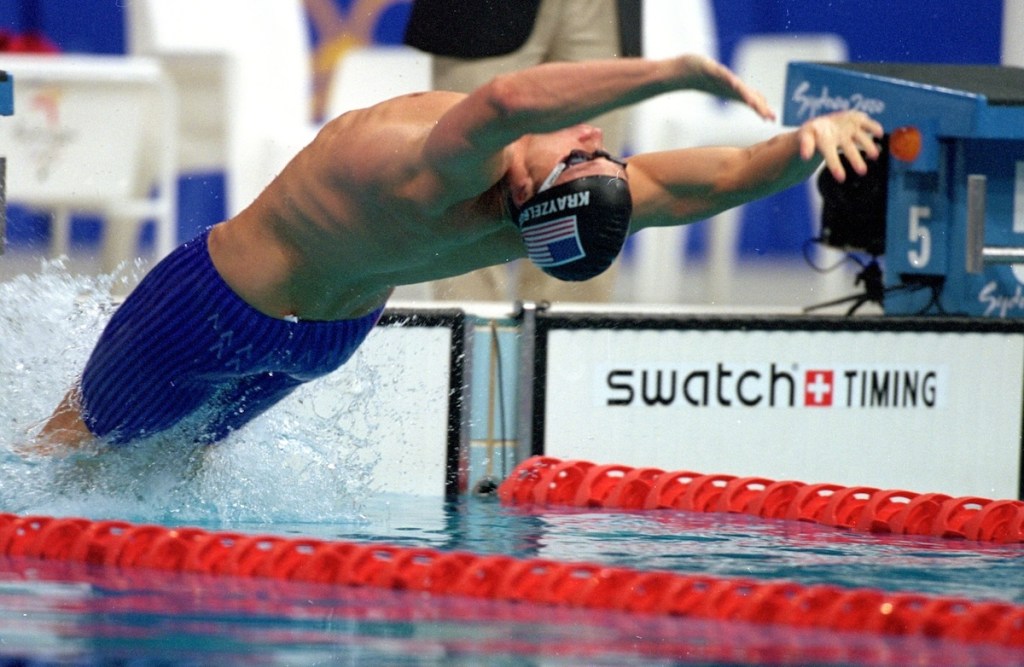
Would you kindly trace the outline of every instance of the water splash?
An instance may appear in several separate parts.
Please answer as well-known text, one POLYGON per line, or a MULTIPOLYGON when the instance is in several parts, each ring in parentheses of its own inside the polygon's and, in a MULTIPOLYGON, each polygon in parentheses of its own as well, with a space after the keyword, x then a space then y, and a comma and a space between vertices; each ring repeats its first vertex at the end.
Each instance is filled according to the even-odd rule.
POLYGON ((301 388, 276 407, 214 447, 199 447, 169 432, 123 448, 93 448, 63 458, 25 457, 15 452, 16 445, 32 437, 77 377, 124 287, 137 281, 138 267, 101 276, 72 276, 63 261, 44 261, 38 273, 20 275, 0 287, 0 512, 31 513, 208 525, 263 522, 321 522, 356 518, 364 501, 372 491, 373 467, 378 457, 371 443, 374 420, 384 417, 373 399, 376 370, 356 356, 345 369, 301 388))

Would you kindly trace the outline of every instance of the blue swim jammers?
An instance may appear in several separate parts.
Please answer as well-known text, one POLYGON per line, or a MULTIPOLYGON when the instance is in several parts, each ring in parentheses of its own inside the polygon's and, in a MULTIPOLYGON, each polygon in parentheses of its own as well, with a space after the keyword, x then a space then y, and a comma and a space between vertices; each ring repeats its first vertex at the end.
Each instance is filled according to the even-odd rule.
POLYGON ((344 364, 373 328, 384 308, 357 319, 336 321, 290 321, 267 316, 246 303, 219 276, 208 254, 208 230, 181 246, 156 265, 115 312, 89 358, 80 383, 83 420, 93 434, 117 445, 165 431, 202 410, 197 433, 191 434, 198 442, 214 443, 273 406, 301 384, 327 374, 344 364))

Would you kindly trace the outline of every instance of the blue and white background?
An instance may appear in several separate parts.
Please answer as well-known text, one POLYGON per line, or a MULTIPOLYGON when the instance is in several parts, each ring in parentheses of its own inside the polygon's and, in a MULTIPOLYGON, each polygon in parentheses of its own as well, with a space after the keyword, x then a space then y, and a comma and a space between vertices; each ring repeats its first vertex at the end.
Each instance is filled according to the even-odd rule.
MULTIPOLYGON (((720 60, 730 65, 736 45, 747 35, 771 33, 834 33, 845 39, 851 61, 999 64, 1003 9, 1003 0, 975 0, 971 3, 936 0, 714 0, 713 6, 720 60)), ((6 0, 0 4, 0 45, 5 37, 38 30, 63 53, 124 54, 126 47, 126 0, 6 0)), ((399 44, 411 4, 410 0, 307 0, 306 5, 319 11, 319 20, 310 20, 310 36, 316 71, 321 75, 351 43, 399 44), (329 22, 323 20, 325 10, 331 14, 329 22)), ((782 220, 808 215, 806 197, 790 191, 746 208, 740 238, 741 257, 796 257, 807 238, 807 226, 758 224, 761 219, 782 220)), ((187 238, 200 228, 224 218, 223 175, 211 174, 202 178, 190 177, 179 182, 179 238, 187 238)), ((12 247, 45 247, 49 227, 44 216, 12 206, 8 223, 8 237, 12 247)), ((83 217, 74 225, 72 241, 86 245, 96 239, 98 224, 83 217)), ((689 235, 690 252, 701 252, 701 233, 689 235)))

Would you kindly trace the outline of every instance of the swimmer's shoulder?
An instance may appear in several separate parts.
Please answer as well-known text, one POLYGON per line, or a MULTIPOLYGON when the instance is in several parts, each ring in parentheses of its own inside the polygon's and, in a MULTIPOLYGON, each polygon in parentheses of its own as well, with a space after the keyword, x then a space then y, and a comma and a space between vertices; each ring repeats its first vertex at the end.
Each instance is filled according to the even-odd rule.
POLYGON ((464 98, 466 94, 446 91, 427 91, 406 94, 391 98, 368 107, 351 110, 331 120, 325 127, 333 127, 339 129, 353 125, 423 122, 433 122, 464 98))

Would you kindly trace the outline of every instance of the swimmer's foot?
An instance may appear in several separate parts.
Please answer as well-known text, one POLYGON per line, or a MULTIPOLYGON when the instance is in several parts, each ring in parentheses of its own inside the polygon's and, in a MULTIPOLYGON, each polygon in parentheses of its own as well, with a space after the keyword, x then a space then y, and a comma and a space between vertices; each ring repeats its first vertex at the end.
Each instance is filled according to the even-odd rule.
POLYGON ((33 438, 17 442, 12 447, 13 453, 25 459, 36 457, 61 458, 89 449, 90 444, 97 442, 97 439, 90 435, 87 439, 81 438, 72 433, 57 432, 44 435, 40 434, 33 438))

